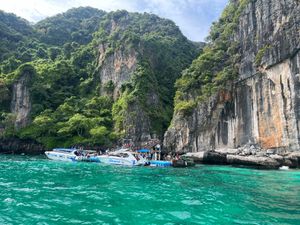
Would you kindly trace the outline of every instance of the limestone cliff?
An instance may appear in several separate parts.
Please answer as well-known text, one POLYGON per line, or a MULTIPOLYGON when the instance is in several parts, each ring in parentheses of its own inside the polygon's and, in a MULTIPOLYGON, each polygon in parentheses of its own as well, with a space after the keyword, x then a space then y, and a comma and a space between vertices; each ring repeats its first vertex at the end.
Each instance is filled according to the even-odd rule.
POLYGON ((131 74, 135 71, 137 64, 137 52, 133 49, 127 50, 129 51, 117 50, 109 55, 107 52, 109 47, 102 43, 99 47, 99 65, 101 69, 100 72, 100 79, 102 88, 100 93, 111 95, 116 100, 120 96, 121 92, 121 85, 130 80, 131 74))
POLYGON ((113 113, 115 125, 115 130, 124 137, 132 140, 136 144, 152 139, 162 139, 164 133, 171 119, 172 113, 172 102, 174 95, 174 83, 179 76, 181 71, 189 64, 199 51, 198 47, 184 37, 174 23, 168 20, 162 19, 154 15, 148 14, 129 13, 125 11, 119 11, 106 16, 100 26, 100 31, 95 35, 96 39, 99 43, 98 48, 98 62, 100 86, 99 90, 101 95, 107 95, 112 97, 115 102, 113 113))
POLYGON ((25 71, 20 77, 20 78, 15 81, 13 85, 12 97, 11 106, 11 111, 15 117, 15 128, 17 129, 22 128, 29 124, 30 120, 31 105, 29 89, 32 74, 29 73, 31 72, 25 71))
MULTIPOLYGON (((239 16, 238 25, 232 37, 232 41, 238 43, 240 56, 238 64, 238 75, 232 84, 230 89, 226 91, 220 91, 214 94, 207 100, 198 104, 188 117, 177 112, 173 118, 172 124, 165 134, 164 145, 168 151, 194 152, 222 148, 235 148, 248 144, 257 145, 264 149, 274 148, 280 150, 299 151, 300 137, 299 131, 300 127, 299 95, 300 85, 300 6, 299 1, 295 0, 278 1, 264 0, 253 0, 248 2, 239 16)), ((233 1, 236 5, 240 1, 233 1)))

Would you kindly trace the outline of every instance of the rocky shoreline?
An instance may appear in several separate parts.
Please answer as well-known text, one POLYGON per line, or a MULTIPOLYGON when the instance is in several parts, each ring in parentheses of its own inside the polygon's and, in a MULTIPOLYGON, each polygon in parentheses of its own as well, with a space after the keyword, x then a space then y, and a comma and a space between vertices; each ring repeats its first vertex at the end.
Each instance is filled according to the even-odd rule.
POLYGON ((300 168, 300 152, 293 152, 287 151, 280 149, 273 149, 263 150, 252 145, 250 146, 245 146, 240 148, 234 149, 219 149, 199 152, 193 153, 186 153, 186 156, 193 158, 196 163, 209 164, 235 165, 240 166, 245 166, 260 169, 277 169, 283 166, 286 166, 290 168, 300 168))
MULTIPOLYGON (((262 149, 254 145, 247 145, 234 149, 220 149, 196 152, 189 152, 184 155, 193 159, 195 163, 201 164, 224 165, 230 165, 243 166, 260 169, 278 169, 283 166, 291 168, 300 168, 300 152, 294 152, 282 149, 262 149)), ((6 140, 0 139, 0 154, 25 154, 32 155, 43 154, 46 149, 42 145, 31 140, 22 140, 11 138, 13 139, 6 140)))
POLYGON ((26 139, 28 140, 21 140, 17 138, 13 138, 5 139, 0 138, 0 154, 23 154, 34 155, 43 154, 46 149, 44 146, 32 140, 26 139))

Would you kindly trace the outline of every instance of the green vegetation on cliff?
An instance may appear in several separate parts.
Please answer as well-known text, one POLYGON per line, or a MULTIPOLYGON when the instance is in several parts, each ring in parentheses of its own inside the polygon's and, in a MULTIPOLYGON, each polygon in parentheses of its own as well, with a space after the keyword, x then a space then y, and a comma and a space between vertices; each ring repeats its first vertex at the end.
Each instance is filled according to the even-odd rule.
POLYGON ((137 122, 132 122, 137 115, 136 108, 138 106, 144 116, 150 120, 151 132, 161 136, 167 128, 171 119, 173 111, 174 84, 183 69, 187 67, 196 56, 198 52, 197 48, 182 35, 178 27, 171 20, 162 19, 155 15, 146 13, 142 14, 134 13, 129 13, 125 11, 117 11, 104 17, 99 30, 95 35, 97 43, 104 43, 108 46, 106 52, 106 56, 120 50, 124 52, 134 49, 138 56, 138 63, 136 71, 131 75, 131 79, 123 85, 121 96, 114 105, 113 116, 116 130, 121 134, 126 133, 126 128, 131 124, 137 122))
POLYGON ((67 47, 68 44, 67 43, 74 42, 81 44, 87 44, 92 40, 92 36, 94 32, 98 30, 99 24, 102 18, 105 14, 105 12, 94 8, 88 7, 80 7, 71 9, 64 13, 56 15, 57 16, 47 18, 37 23, 34 27, 40 35, 40 40, 45 43, 51 45, 58 46, 62 46, 66 44, 64 47, 67 47))
POLYGON ((46 147, 63 146, 70 146, 78 144, 94 145, 92 144, 109 145, 114 138, 111 128, 112 128, 111 112, 112 102, 109 98, 104 96, 88 98, 77 98, 73 96, 71 98, 66 98, 62 104, 54 110, 46 109, 33 119, 32 124, 21 130, 19 134, 21 138, 32 138, 46 145, 46 147))
MULTIPOLYGON (((34 30, 27 21, 18 17, 17 18, 14 14, 8 13, 3 12, 5 11, 0 10, 0 58, 1 66, 3 65, 3 61, 9 59, 13 56, 15 52, 21 50, 21 49, 29 39, 34 39, 35 35, 33 34, 35 34, 34 30)), ((23 50, 21 54, 24 54, 23 50)))
POLYGON ((108 13, 88 7, 80 7, 44 20, 32 26, 26 21, 11 14, 0 12, 1 21, 0 66, 0 129, 5 127, 5 132, 0 134, 6 137, 12 136, 23 139, 34 139, 47 147, 79 145, 77 144, 108 146, 120 138, 127 126, 134 126, 134 121, 127 121, 129 117, 133 118, 137 109, 141 109, 146 117, 151 121, 149 132, 162 135, 170 122, 173 111, 174 84, 183 69, 189 65, 198 52, 198 48, 184 37, 174 23, 151 14, 130 13, 123 11, 108 13), (99 74, 102 69, 98 61, 100 44, 107 46, 105 59, 117 51, 126 52, 133 48, 137 55, 137 66, 127 81, 123 83, 119 96, 115 101, 108 95, 103 95, 102 89, 112 93, 116 87, 111 81, 104 85, 99 78, 99 74), (11 113, 11 102, 13 95, 15 83, 29 72, 33 78, 28 86, 31 107, 30 114, 30 124, 17 130, 13 125, 17 115, 11 113))
POLYGON ((239 57, 238 48, 239 48, 238 44, 234 40, 232 35, 237 27, 240 15, 248 0, 242 0, 234 2, 230 2, 223 12, 218 22, 213 23, 208 40, 208 45, 203 49, 203 53, 196 59, 193 62, 191 66, 182 73, 182 77, 176 81, 176 85, 175 108, 176 112, 187 114, 191 113, 198 103, 206 100, 208 97, 222 89, 230 88, 231 84, 237 76, 238 72, 237 64, 239 57))

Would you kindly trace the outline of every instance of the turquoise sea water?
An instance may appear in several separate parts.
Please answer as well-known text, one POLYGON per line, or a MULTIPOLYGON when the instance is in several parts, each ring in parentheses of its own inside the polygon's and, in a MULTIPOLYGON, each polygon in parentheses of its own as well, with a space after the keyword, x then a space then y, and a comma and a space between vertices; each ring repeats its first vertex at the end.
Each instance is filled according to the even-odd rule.
POLYGON ((268 171, 237 168, 226 166, 208 166, 200 165, 193 168, 160 168, 105 166, 97 164, 81 163, 69 163, 50 161, 43 157, 9 156, 0 155, 0 224, 142 224, 296 224, 300 224, 300 170, 280 171, 268 171))

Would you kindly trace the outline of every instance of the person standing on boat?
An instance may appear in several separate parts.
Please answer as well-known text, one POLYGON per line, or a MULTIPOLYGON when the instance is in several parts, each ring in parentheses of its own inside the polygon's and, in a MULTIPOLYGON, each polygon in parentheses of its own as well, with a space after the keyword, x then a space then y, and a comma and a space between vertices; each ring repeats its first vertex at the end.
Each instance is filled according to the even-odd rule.
POLYGON ((154 160, 157 160, 157 152, 155 150, 154 155, 154 160))
POLYGON ((161 154, 161 146, 162 145, 158 144, 155 146, 156 152, 155 150, 156 156, 155 155, 156 161, 157 159, 160 160, 161 156, 160 158, 161 154), (157 156, 158 153, 158 158, 157 156))

